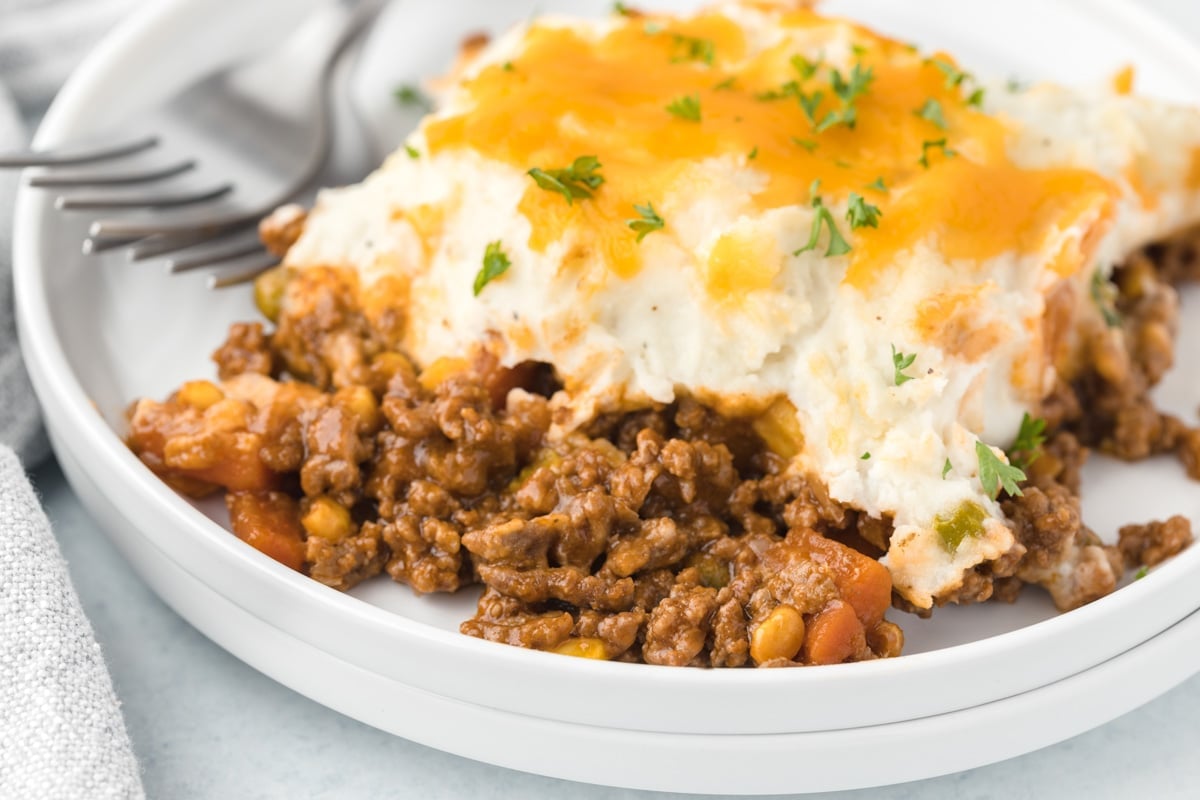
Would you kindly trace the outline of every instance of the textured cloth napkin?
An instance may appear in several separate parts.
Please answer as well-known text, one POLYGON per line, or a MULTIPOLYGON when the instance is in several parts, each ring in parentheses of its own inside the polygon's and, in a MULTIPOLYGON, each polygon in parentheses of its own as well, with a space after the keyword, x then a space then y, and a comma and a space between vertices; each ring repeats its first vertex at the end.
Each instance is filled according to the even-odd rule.
MULTIPOLYGON (((36 402, 18 351, 12 305, 11 244, 12 205, 17 175, 0 171, 0 798, 144 798, 138 770, 103 656, 75 593, 48 522, 22 468, 43 461, 49 451, 36 402)), ((24 146, 26 129, 44 109, 72 65, 134 0, 0 0, 0 151, 24 146)))

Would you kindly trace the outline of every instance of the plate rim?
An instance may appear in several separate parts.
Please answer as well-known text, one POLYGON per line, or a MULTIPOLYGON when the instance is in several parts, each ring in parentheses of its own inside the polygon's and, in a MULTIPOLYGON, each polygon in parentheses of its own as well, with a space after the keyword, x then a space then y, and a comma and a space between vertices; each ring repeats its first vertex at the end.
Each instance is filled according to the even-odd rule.
MULTIPOLYGON (((416 688, 347 662, 253 616, 189 574, 153 547, 126 549, 143 534, 135 530, 113 536, 114 543, 160 598, 213 642, 272 679, 329 708, 385 732, 495 766, 558 778, 643 790, 732 795, 787 794, 868 788, 936 777, 1017 757, 1094 729, 1174 688, 1193 674, 1188 661, 1200 660, 1200 610, 1126 651, 1067 678, 988 703, 933 716, 841 730, 767 734, 757 736, 624 730, 547 719, 465 703, 416 688), (271 648, 240 648, 237 641, 270 639, 271 648), (331 690, 330 676, 354 679, 348 689, 331 690), (291 660, 304 660, 306 670, 289 670, 291 660), (230 615, 244 615, 236 628, 226 623, 230 615), (860 755, 866 747, 879 757, 864 761, 860 755), (537 758, 548 749, 555 749, 555 759, 537 758), (386 713, 392 707, 403 707, 404 716, 386 713), (494 733, 503 732, 503 741, 497 747, 494 733)), ((81 468, 69 455, 62 465, 68 478, 81 468)))
MULTIPOLYGON (((1140 582, 1081 609, 986 639, 895 659, 827 667, 820 671, 664 670, 648 665, 614 664, 568 659, 485 642, 430 626, 331 590, 285 568, 232 537, 160 482, 126 449, 114 430, 91 407, 56 333, 39 254, 48 214, 46 202, 24 184, 18 192, 14 232, 14 279, 21 346, 37 392, 50 420, 94 459, 88 468, 148 499, 142 524, 169 523, 174 541, 152 540, 155 545, 190 573, 248 611, 317 647, 334 645, 338 657, 367 668, 378 667, 389 655, 366 643, 292 630, 288 618, 264 609, 255 594, 279 595, 331 622, 343 617, 355 622, 352 633, 404 639, 436 651, 435 663, 448 664, 464 656, 492 664, 499 679, 513 686, 568 686, 581 681, 603 686, 626 683, 633 674, 648 698, 663 692, 681 694, 718 688, 736 694, 776 693, 786 689, 813 697, 831 692, 857 692, 867 683, 876 693, 896 680, 912 680, 914 675, 960 671, 1021 650, 1042 650, 1072 628, 1104 629, 1110 616, 1137 618, 1156 598, 1172 597, 1173 612, 1157 615, 1155 625, 1118 638, 1104 650, 1109 656, 1149 639, 1200 606, 1200 589, 1185 586, 1200 549, 1155 570, 1155 580, 1140 582), (259 592, 239 590, 228 585, 231 575, 252 579, 259 592), (230 567, 223 577, 195 565, 207 563, 230 567)), ((63 140, 78 126, 89 95, 141 45, 172 25, 182 10, 198 7, 204 0, 172 0, 143 9, 111 34, 80 66, 49 110, 34 142, 44 147, 63 140)), ((1114 26, 1153 38, 1156 47, 1200 77, 1200 51, 1157 16, 1127 0, 1057 0, 1077 13, 1106 14, 1114 26)), ((1014 695, 1083 670, 1098 663, 1094 652, 1077 651, 1062 669, 1042 671, 1037 679, 1010 678, 997 684, 986 698, 958 696, 926 709, 924 716, 1014 695)), ((521 703, 454 689, 447 680, 428 675, 424 689, 509 711, 521 703)), ((542 702, 537 715, 556 720, 571 712, 542 702)), ((640 729, 657 730, 663 724, 662 712, 646 714, 640 729)), ((849 718, 843 727, 854 727, 864 720, 849 718)), ((912 709, 892 712, 907 720, 912 709)), ((464 672, 451 670, 445 674, 460 679, 464 672)), ((696 720, 680 724, 696 731, 696 720)), ((762 727, 741 732, 767 733, 762 727)), ((401 672, 412 683, 412 670, 401 672)))

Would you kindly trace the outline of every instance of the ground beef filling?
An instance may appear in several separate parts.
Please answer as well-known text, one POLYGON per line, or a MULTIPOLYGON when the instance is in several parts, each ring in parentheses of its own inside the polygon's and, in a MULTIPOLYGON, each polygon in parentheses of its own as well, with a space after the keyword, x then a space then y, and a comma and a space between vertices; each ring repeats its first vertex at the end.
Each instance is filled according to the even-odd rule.
MULTIPOLYGON (((460 626, 464 633, 491 641, 588 657, 681 666, 796 666, 898 656, 904 635, 883 615, 894 599, 888 571, 876 560, 886 549, 892 526, 832 500, 823 488, 772 454, 746 421, 725 418, 688 397, 663 407, 603 417, 561 441, 550 441, 552 372, 542 364, 503 368, 485 356, 415 368, 399 348, 400 319, 387 301, 366 309, 357 302, 353 278, 332 270, 312 270, 259 282, 259 306, 277 324, 270 334, 258 323, 238 323, 214 355, 222 382, 190 381, 163 403, 142 399, 131 408, 129 446, 173 487, 194 497, 224 488, 234 534, 279 561, 341 591, 383 572, 421 593, 449 592, 474 583, 484 586, 476 614, 460 626)), ((938 602, 1012 601, 1026 582, 1044 586, 1060 609, 1074 608, 1113 591, 1127 563, 1153 566, 1191 543, 1190 524, 1182 518, 1122 528, 1119 546, 1105 546, 1079 515, 1079 470, 1091 446, 1130 460, 1161 452, 1177 453, 1193 477, 1200 478, 1200 432, 1156 411, 1146 394, 1170 365, 1177 303, 1170 281, 1197 277, 1195 253, 1176 243, 1134 257, 1115 275, 1120 325, 1086 332, 1084 367, 1045 401, 1051 436, 1032 466, 1022 494, 1001 501, 1017 542, 1008 555, 966 572, 961 587, 938 602)), ((295 232, 281 222, 278 247, 295 232)))

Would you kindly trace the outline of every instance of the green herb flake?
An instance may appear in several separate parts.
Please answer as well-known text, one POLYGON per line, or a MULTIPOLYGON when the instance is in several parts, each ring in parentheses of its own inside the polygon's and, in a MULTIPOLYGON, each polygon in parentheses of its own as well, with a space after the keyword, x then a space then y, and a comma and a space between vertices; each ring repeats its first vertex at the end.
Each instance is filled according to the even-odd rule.
POLYGON ((864 46, 857 44, 851 44, 851 50, 854 55, 859 58, 864 57, 868 53, 868 49, 864 46))
POLYGON ((945 119, 941 103, 935 99, 929 97, 920 108, 914 110, 915 115, 932 123, 941 130, 946 130, 948 126, 945 119))
POLYGON ((1013 496, 1021 496, 1022 492, 1018 485, 1019 482, 1026 480, 1026 475, 1020 468, 1006 463, 989 447, 978 439, 975 446, 979 467, 979 476, 983 489, 991 499, 996 500, 1002 490, 1013 496))
POLYGON ((846 217, 852 229, 867 227, 877 228, 882 212, 878 207, 866 202, 864 198, 857 193, 851 192, 849 196, 849 206, 846 217))
POLYGON ((476 276, 473 287, 474 295, 478 296, 487 284, 504 274, 511 267, 511 262, 502 249, 502 242, 498 240, 488 244, 485 250, 482 267, 476 276))
POLYGON ((815 249, 818 245, 822 228, 826 228, 828 232, 828 245, 825 253, 826 257, 845 255, 850 252, 851 248, 838 230, 832 212, 826 207, 818 192, 820 181, 814 181, 810 188, 814 215, 809 239, 805 245, 793 253, 794 256, 815 249))
POLYGON ((936 140, 928 140, 923 142, 922 147, 922 155, 917 162, 927 169, 930 167, 929 154, 930 150, 940 150, 945 158, 951 158, 956 156, 957 152, 948 147, 946 138, 936 140))
POLYGON ((405 143, 404 147, 407 154, 410 158, 415 160, 420 158, 420 153, 417 149, 410 145, 406 144, 405 143))
POLYGON ((1144 565, 1138 569, 1134 576, 1133 580, 1135 581, 1140 580, 1148 575, 1150 570, 1148 566, 1144 565))
POLYGON ((802 92, 797 92, 796 96, 799 104, 811 124, 817 124, 816 115, 817 110, 824 97, 824 92, 818 91, 811 94, 812 95, 802 92))
POLYGON ((654 21, 646 21, 643 26, 643 30, 646 35, 654 36, 662 32, 663 28, 662 24, 654 21))
POLYGON ((966 104, 971 107, 978 108, 982 108, 983 103, 985 96, 985 90, 982 88, 977 88, 970 94, 966 100, 966 104))
POLYGON ((894 371, 894 385, 900 386, 909 381, 914 379, 914 376, 904 375, 903 370, 911 367, 917 357, 915 353, 911 354, 905 354, 896 350, 894 343, 891 347, 891 352, 894 371))
POLYGON ((396 102, 402 106, 415 107, 421 108, 427 110, 432 108, 432 104, 428 97, 415 86, 407 84, 403 84, 396 87, 393 91, 393 96, 396 102))
POLYGON ((1007 91, 1011 93, 1018 93, 1025 90, 1025 86, 1022 80, 1015 77, 1007 79, 1006 86, 1007 91))
POLYGON ((612 10, 612 14, 623 16, 629 16, 633 15, 633 11, 623 2, 614 2, 612 10))
POLYGON ((942 469, 941 476, 944 481, 951 470, 952 470, 953 466, 949 458, 946 458, 942 469))
POLYGON ((1012 446, 1007 453, 1010 463, 1021 469, 1026 469, 1040 457, 1042 453, 1041 449, 1046 440, 1045 432, 1046 420, 1038 418, 1033 418, 1026 412, 1023 416, 1018 434, 1012 446))
POLYGON ((697 122, 701 122, 701 112, 700 99, 698 94, 691 94, 682 96, 673 100, 665 107, 667 111, 673 115, 682 119, 697 122))
POLYGON ((758 156, 759 150, 758 146, 754 146, 749 153, 747 157, 748 160, 755 160, 758 156))
POLYGON ((502 66, 502 69, 506 72, 514 72, 514 65, 512 61, 505 61, 502 66))
POLYGON ((710 66, 714 63, 715 55, 715 45, 712 40, 687 36, 676 33, 673 37, 674 54, 671 59, 673 63, 692 61, 698 61, 710 66))
POLYGON ((860 456, 860 460, 868 460, 872 457, 869 451, 864 453, 860 456))
POLYGON ((1111 328, 1122 327, 1122 318, 1116 308, 1116 302, 1118 294, 1117 288, 1110 280, 1106 279, 1101 269, 1097 267, 1093 272, 1090 282, 1090 296, 1097 307, 1107 327, 1111 328))
POLYGON ((862 69, 861 63, 855 63, 847 79, 843 77, 839 70, 834 69, 831 73, 831 82, 835 95, 846 104, 851 104, 866 92, 874 78, 874 72, 873 68, 862 69))
POLYGON ((793 143, 811 153, 818 147, 818 143, 816 141, 793 136, 791 140, 793 143))
POLYGON ((596 171, 602 167, 596 156, 589 155, 576 158, 570 167, 563 169, 550 169, 532 168, 528 173, 541 188, 562 194, 570 206, 574 199, 584 199, 591 198, 594 190, 604 183, 604 178, 596 171))
POLYGON ((876 180, 870 184, 866 185, 864 188, 876 191, 883 193, 887 193, 889 190, 886 185, 882 176, 876 178, 876 180))
POLYGON ((800 55, 795 55, 790 60, 791 65, 795 68, 800 75, 802 80, 808 80, 814 77, 818 71, 821 65, 821 60, 811 61, 800 55))
POLYGON ((731 76, 713 86, 713 91, 723 91, 735 89, 736 76, 731 76))
POLYGON ((634 209, 639 215, 640 219, 631 219, 627 221, 627 225, 638 234, 637 239, 638 244, 649 233, 663 229, 665 225, 663 218, 656 213, 651 203, 647 202, 644 206, 635 204, 634 209))
POLYGON ((931 64, 940 70, 946 77, 945 88, 950 89, 959 86, 970 77, 969 73, 960 70, 952 63, 943 59, 930 59, 927 63, 931 64))

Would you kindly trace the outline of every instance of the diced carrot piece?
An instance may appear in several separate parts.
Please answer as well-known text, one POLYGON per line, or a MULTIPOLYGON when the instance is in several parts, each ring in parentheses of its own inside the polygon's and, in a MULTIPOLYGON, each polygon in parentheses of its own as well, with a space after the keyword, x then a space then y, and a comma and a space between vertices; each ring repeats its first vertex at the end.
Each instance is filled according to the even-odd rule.
POLYGON ((815 532, 796 530, 789 535, 803 537, 803 545, 809 552, 810 557, 828 568, 841 596, 852 606, 864 628, 873 628, 884 616, 891 603, 892 585, 890 574, 884 566, 874 559, 831 539, 826 538, 815 532))
POLYGON ((269 490, 278 485, 279 476, 262 463, 258 454, 263 442, 258 434, 240 434, 230 437, 230 446, 222 452, 218 461, 210 467, 193 470, 176 470, 178 474, 217 484, 235 492, 253 492, 269 490))
POLYGON ((863 650, 866 644, 864 629, 854 609, 847 603, 835 600, 813 618, 807 627, 804 649, 805 662, 818 665, 840 663, 863 650))
POLYGON ((298 571, 303 569, 305 554, 304 532, 300 522, 299 505, 294 499, 282 492, 229 492, 226 497, 233 532, 241 539, 260 551, 286 566, 298 571))

